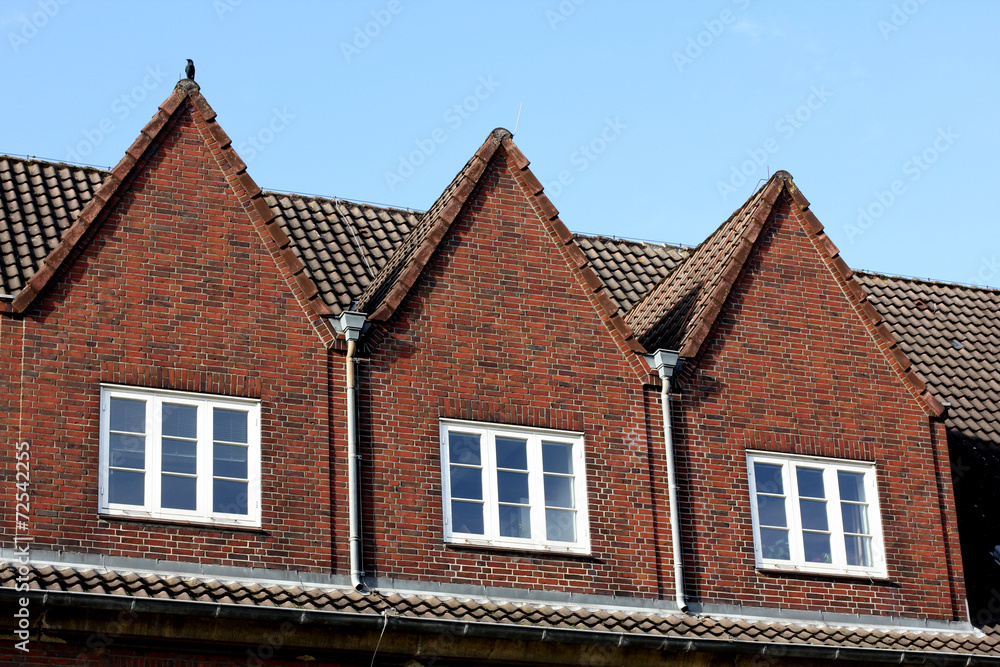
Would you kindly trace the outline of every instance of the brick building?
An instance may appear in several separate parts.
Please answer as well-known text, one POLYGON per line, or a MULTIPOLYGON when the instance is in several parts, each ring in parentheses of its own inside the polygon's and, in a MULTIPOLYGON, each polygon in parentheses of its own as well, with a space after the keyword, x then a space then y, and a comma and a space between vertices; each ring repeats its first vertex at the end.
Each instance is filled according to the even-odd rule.
POLYGON ((891 662, 960 664, 1000 660, 993 624, 1000 610, 996 477, 1000 472, 1000 291, 852 272, 786 171, 777 173, 703 244, 690 249, 570 233, 507 131, 495 129, 430 209, 422 213, 259 190, 194 81, 182 80, 112 171, 0 157, 0 419, 3 541, 0 596, 4 660, 33 664, 594 664, 891 662))

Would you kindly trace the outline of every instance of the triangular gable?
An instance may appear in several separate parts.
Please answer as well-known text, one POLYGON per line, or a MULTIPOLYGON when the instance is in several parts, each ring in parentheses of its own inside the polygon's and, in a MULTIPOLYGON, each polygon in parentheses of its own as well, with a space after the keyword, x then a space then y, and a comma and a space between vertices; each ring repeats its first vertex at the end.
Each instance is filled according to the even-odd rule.
POLYGON ((559 218, 558 211, 544 193, 542 185, 529 168, 529 162, 512 140, 512 134, 504 128, 494 130, 427 213, 423 217, 418 225, 359 299, 355 309, 368 313, 371 320, 381 322, 388 320, 416 282, 442 240, 478 185, 490 161, 498 151, 545 228, 557 244, 561 253, 615 339, 617 345, 628 357, 630 363, 643 381, 649 377, 649 369, 637 355, 647 352, 635 335, 609 291, 575 240, 573 235, 559 218))
POLYGON ((283 276, 323 341, 329 345, 337 336, 323 316, 332 314, 329 309, 318 296, 318 290, 305 271, 305 267, 292 250, 289 239, 275 221, 275 214, 268 205, 260 189, 247 172, 246 165, 232 147, 232 142, 216 120, 216 114, 200 92, 200 87, 193 81, 184 79, 179 82, 172 93, 160 107, 118 164, 108 175, 72 225, 66 230, 57 246, 46 258, 9 305, 8 310, 15 313, 24 313, 55 277, 79 251, 98 228, 142 168, 145 159, 156 146, 169 122, 185 108, 190 108, 195 125, 222 169, 227 183, 259 234, 283 276))
POLYGON ((930 392, 911 361, 900 347, 882 316, 868 300, 867 293, 841 256, 838 248, 825 233, 823 226, 809 208, 810 204, 795 185, 790 174, 780 170, 706 241, 693 251, 686 261, 628 314, 627 320, 640 334, 640 340, 650 349, 666 348, 680 350, 680 357, 692 359, 697 356, 776 205, 780 196, 801 213, 804 232, 865 327, 907 388, 931 417, 944 416, 945 408, 930 392))

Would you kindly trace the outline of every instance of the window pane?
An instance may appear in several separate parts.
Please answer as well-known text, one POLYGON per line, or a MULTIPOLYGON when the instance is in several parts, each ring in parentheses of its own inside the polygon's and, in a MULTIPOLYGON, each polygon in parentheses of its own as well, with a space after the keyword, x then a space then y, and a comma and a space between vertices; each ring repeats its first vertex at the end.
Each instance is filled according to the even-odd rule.
POLYGON ((761 528, 760 531, 761 538, 762 556, 767 559, 790 560, 788 535, 788 531, 781 529, 761 528))
POLYGON ((451 494, 453 498, 464 498, 482 500, 482 472, 480 468, 475 468, 456 466, 451 466, 451 475, 450 479, 451 487, 451 494))
POLYGON ((193 441, 162 438, 162 468, 164 472, 172 472, 190 474, 197 474, 197 443, 193 441))
POLYGON ((132 433, 145 433, 145 401, 112 397, 110 401, 110 430, 115 431, 124 431, 132 433))
POLYGON ((817 533, 803 532, 803 543, 805 558, 806 562, 819 563, 832 563, 830 543, 830 535, 826 533, 817 533))
POLYGON ((110 438, 110 466, 115 467, 121 467, 141 470, 145 469, 145 437, 111 433, 110 438))
POLYGON ((823 470, 817 469, 798 467, 796 468, 798 487, 798 492, 800 497, 825 498, 823 478, 823 470))
POLYGON ((219 408, 213 408, 213 440, 237 443, 247 443, 247 422, 248 412, 219 408))
POLYGON ((197 406, 162 403, 162 432, 164 436, 171 436, 185 438, 197 438, 197 406))
POLYGON ((454 500, 451 502, 452 514, 452 528, 454 532, 477 534, 481 535, 484 534, 484 528, 483 507, 482 503, 466 502, 454 500))
POLYGON ((547 509, 545 514, 546 518, 546 536, 548 540, 567 542, 576 542, 575 512, 562 510, 547 509))
POLYGON ((760 525, 786 527, 787 525, 785 510, 785 499, 780 497, 767 496, 757 495, 758 515, 760 525))
POLYGON ((867 511, 867 505, 844 503, 841 507, 845 533, 851 533, 870 534, 869 529, 867 511))
POLYGON ((496 456, 498 468, 510 468, 522 470, 527 470, 527 441, 522 439, 502 437, 496 437, 496 456))
POLYGON ((781 474, 782 466, 774 464, 760 463, 754 462, 754 472, 756 491, 760 493, 766 493, 784 495, 782 475, 781 474))
POLYGON ((500 535, 504 537, 531 538, 530 523, 530 508, 528 507, 501 505, 499 511, 500 535))
POLYGON ((196 478, 190 477, 182 477, 170 475, 161 475, 161 506, 165 508, 191 510, 196 509, 196 478))
POLYGON ((228 477, 242 479, 248 479, 248 447, 237 445, 228 445, 215 443, 213 447, 214 452, 213 459, 213 475, 217 477, 228 477))
POLYGON ((133 472, 118 470, 110 470, 109 479, 109 502, 140 506, 144 504, 144 473, 133 472))
POLYGON ((841 500, 866 502, 864 483, 864 474, 844 471, 838 471, 838 477, 841 500))
POLYGON ((248 482, 214 479, 213 484, 213 512, 248 515, 248 482))
POLYGON ((470 465, 481 465, 480 442, 480 436, 477 434, 472 434, 453 432, 449 432, 449 454, 451 463, 458 463, 470 465))
POLYGON ((521 503, 525 504, 529 503, 528 480, 528 474, 515 472, 498 471, 497 475, 498 491, 498 499, 500 502, 515 503, 521 503))
POLYGON ((543 466, 543 471, 551 473, 560 473, 573 474, 572 449, 572 445, 560 443, 542 442, 543 466))
POLYGON ((872 564, 871 547, 871 537, 845 536, 845 542, 848 565, 871 567, 872 564))
POLYGON ((826 501, 806 500, 802 499, 800 503, 802 525, 803 529, 821 530, 825 531, 828 530, 828 522, 826 501))
POLYGON ((550 475, 544 475, 545 505, 555 507, 574 508, 573 485, 573 478, 550 475))

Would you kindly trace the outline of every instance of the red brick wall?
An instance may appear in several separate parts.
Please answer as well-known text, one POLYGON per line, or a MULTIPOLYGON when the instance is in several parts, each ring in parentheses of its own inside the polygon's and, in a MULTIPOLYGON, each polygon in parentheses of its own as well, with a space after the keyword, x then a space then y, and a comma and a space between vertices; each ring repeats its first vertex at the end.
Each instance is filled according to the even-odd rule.
POLYGON ((955 531, 944 429, 930 420, 875 343, 802 229, 798 211, 783 194, 704 346, 699 361, 684 375, 683 394, 676 402, 678 458, 682 495, 686 571, 691 598, 705 602, 942 619, 965 618, 956 545, 944 542, 943 519, 955 531), (761 572, 755 569, 746 458, 747 449, 875 461, 890 583, 761 572), (946 566, 951 552, 952 571, 946 566))
POLYGON ((366 571, 377 576, 477 585, 648 596, 665 593, 656 574, 669 539, 664 516, 655 514, 650 489, 650 466, 660 454, 649 433, 658 433, 656 399, 645 396, 639 379, 620 352, 552 238, 508 170, 502 147, 486 169, 479 190, 474 193, 362 369, 362 434, 365 451, 366 571), (443 545, 439 417, 576 430, 585 432, 592 558, 453 548, 443 545))
MULTIPOLYGON (((22 437, 32 442, 32 531, 35 547, 242 566, 328 570, 331 564, 329 396, 326 349, 302 310, 210 152, 189 107, 179 111, 157 147, 84 250, 27 315, 22 437), (98 518, 99 389, 101 381, 257 397, 262 400, 262 532, 214 530, 98 518)), ((7 474, 1 494, 12 498, 12 475, 7 474)), ((3 533, 11 532, 10 513, 4 513, 3 533)), ((5 332, 15 320, 4 319, 5 332)))

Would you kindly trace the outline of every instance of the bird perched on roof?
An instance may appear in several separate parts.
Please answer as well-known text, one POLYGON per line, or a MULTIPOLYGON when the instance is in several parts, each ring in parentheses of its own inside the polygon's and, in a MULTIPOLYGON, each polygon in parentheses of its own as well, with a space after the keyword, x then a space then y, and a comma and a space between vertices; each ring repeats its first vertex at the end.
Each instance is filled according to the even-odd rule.
POLYGON ((192 59, 187 59, 187 64, 185 70, 186 77, 194 82, 195 76, 195 67, 192 59))

